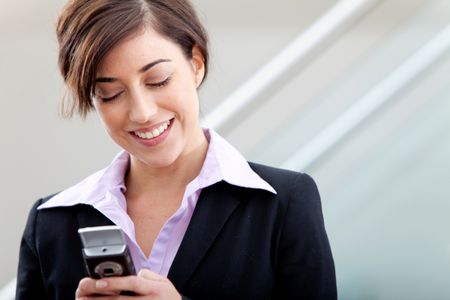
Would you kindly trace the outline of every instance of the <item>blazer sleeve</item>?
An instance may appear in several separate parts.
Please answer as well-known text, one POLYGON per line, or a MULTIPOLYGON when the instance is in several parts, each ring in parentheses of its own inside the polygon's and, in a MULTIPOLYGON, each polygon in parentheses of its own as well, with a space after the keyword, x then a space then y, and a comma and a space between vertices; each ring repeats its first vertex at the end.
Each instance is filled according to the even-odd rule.
POLYGON ((29 214, 27 222, 22 238, 20 246, 16 293, 16 300, 35 299, 48 299, 45 288, 41 271, 39 257, 37 252, 35 235, 37 214, 37 207, 41 204, 42 199, 34 204, 29 214))
POLYGON ((334 263, 324 225, 319 193, 315 183, 311 177, 305 174, 298 174, 291 190, 281 231, 277 259, 275 279, 275 292, 274 299, 305 299, 309 300, 324 299, 337 299, 337 294, 334 263))

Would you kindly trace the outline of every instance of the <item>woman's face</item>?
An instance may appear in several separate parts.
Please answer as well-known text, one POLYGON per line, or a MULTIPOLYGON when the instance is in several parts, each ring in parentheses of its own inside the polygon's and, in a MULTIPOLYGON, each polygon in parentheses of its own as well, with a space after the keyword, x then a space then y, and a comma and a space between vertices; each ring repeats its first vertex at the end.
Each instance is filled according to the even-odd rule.
POLYGON ((108 52, 99 65, 96 76, 94 105, 108 133, 117 144, 131 154, 132 159, 152 167, 158 168, 170 166, 180 158, 194 151, 204 143, 204 137, 199 122, 199 107, 197 89, 203 79, 204 73, 203 58, 194 46, 192 59, 186 59, 178 45, 165 38, 150 28, 121 42, 108 52))

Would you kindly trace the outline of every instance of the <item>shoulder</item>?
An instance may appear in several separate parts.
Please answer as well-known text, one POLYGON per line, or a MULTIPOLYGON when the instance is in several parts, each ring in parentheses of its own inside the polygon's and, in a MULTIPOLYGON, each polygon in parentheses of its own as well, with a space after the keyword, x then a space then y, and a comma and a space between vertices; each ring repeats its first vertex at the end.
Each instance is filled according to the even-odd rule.
POLYGON ((69 206, 58 206, 42 209, 39 208, 53 199, 55 195, 49 195, 36 201, 30 210, 24 231, 23 238, 30 247, 37 249, 51 245, 52 249, 63 249, 66 245, 70 245, 74 242, 78 242, 78 228, 101 225, 109 225, 109 220, 102 214, 90 205, 80 204, 69 206))
POLYGON ((36 224, 39 212, 39 211, 38 207, 45 203, 58 194, 56 193, 55 193, 39 199, 36 201, 35 201, 30 210, 29 213, 27 222, 26 229, 30 229, 32 228, 34 229, 36 224))
POLYGON ((69 210, 66 208, 58 208, 50 210, 42 210, 38 208, 46 203, 59 193, 55 193, 57 194, 52 194, 45 197, 41 198, 34 202, 29 212, 26 228, 25 231, 29 230, 33 231, 33 236, 36 230, 40 231, 43 227, 45 231, 49 230, 52 231, 57 230, 60 226, 55 226, 55 224, 61 225, 62 224, 57 222, 60 221, 67 222, 67 216, 65 215, 69 210), (66 211, 64 212, 62 217, 58 220, 54 218, 48 218, 49 215, 55 216, 57 215, 61 215, 62 211, 66 211))
POLYGON ((282 213, 283 218, 292 218, 298 221, 307 222, 311 224, 323 222, 322 210, 320 194, 317 186, 313 178, 308 174, 269 166, 251 162, 249 162, 250 167, 263 179, 273 187, 278 194, 274 196, 275 204, 282 213))
POLYGON ((22 237, 22 243, 26 245, 38 256, 38 252, 39 245, 42 245, 42 239, 49 239, 54 241, 64 232, 66 224, 70 219, 66 213, 56 212, 59 210, 39 210, 38 207, 45 203, 55 195, 53 194, 48 196, 41 198, 34 202, 34 203, 29 211, 22 237))
POLYGON ((28 216, 24 234, 26 236, 40 236, 43 238, 61 235, 61 233, 78 224, 78 219, 80 214, 86 214, 90 216, 94 216, 97 214, 95 209, 89 205, 86 205, 81 203, 68 206, 55 206, 45 207, 45 205, 51 203, 55 198, 65 192, 63 192, 52 194, 39 199, 35 201, 30 210, 28 216))
POLYGON ((253 171, 272 186, 274 187, 278 194, 282 194, 302 191, 311 193, 312 192, 317 192, 317 186, 315 182, 311 176, 305 173, 298 172, 274 167, 256 163, 252 162, 248 162, 253 171))

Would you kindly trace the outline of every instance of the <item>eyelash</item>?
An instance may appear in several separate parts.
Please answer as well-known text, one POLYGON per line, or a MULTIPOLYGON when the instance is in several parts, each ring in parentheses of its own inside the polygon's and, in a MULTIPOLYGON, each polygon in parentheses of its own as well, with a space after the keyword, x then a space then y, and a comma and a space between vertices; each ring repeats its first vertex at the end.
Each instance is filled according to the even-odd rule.
MULTIPOLYGON (((169 83, 170 79, 170 77, 169 77, 164 80, 160 82, 157 83, 147 84, 146 85, 151 88, 159 88, 163 87, 169 83)), ((102 102, 112 102, 112 101, 117 99, 123 92, 121 92, 111 97, 104 98, 100 97, 99 97, 102 102)))
POLYGON ((121 92, 111 97, 103 98, 104 97, 99 97, 102 102, 107 103, 105 102, 110 102, 118 98, 123 92, 121 92))
POLYGON ((154 88, 160 88, 168 84, 171 78, 172 77, 167 77, 166 79, 160 82, 151 84, 147 84, 147 86, 154 88))

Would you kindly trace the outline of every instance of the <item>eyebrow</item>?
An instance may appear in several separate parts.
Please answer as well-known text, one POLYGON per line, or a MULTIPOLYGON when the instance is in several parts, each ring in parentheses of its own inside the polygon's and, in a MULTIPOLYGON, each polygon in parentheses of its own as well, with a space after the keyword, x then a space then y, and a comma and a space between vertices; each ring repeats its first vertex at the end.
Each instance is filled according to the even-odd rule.
MULTIPOLYGON (((139 73, 143 73, 154 67, 156 65, 160 63, 168 62, 172 61, 169 59, 159 59, 157 60, 147 64, 140 69, 139 68, 139 73)), ((116 78, 108 77, 98 77, 100 78, 96 78, 95 82, 98 83, 111 83, 117 81, 117 79, 116 78)))

